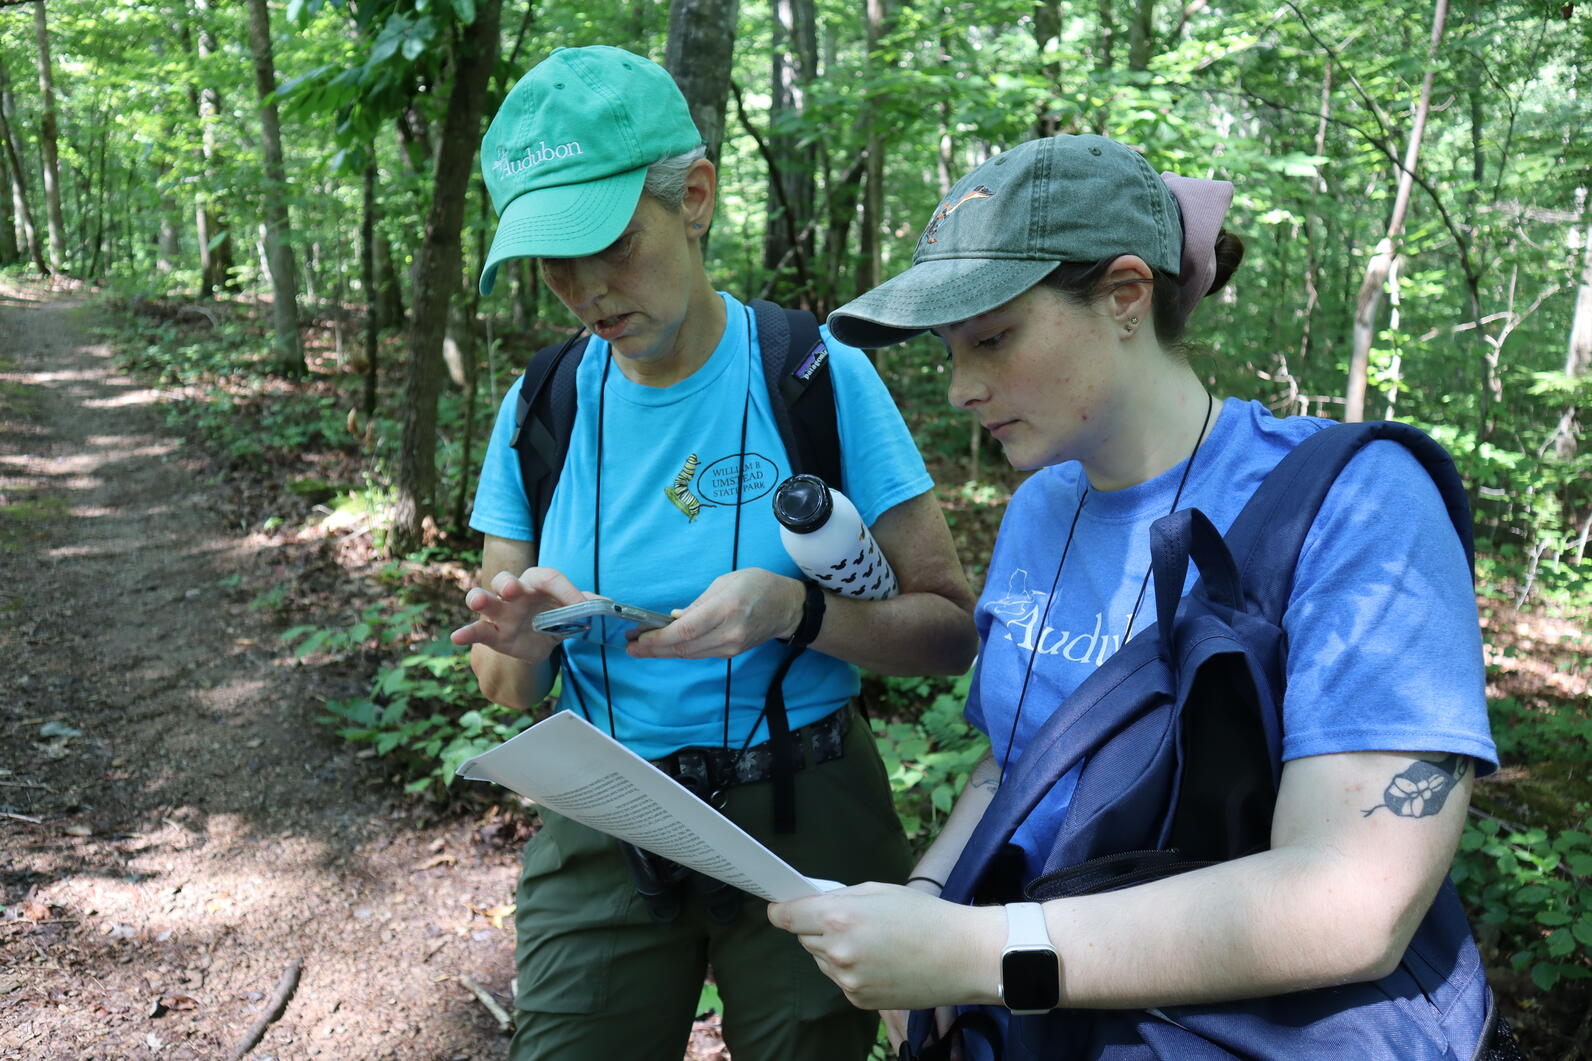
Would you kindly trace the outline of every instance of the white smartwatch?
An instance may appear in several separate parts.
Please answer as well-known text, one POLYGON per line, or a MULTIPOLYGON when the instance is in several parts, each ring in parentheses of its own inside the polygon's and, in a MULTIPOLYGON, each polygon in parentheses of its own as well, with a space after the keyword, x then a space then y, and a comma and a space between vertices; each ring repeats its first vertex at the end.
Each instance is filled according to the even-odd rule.
POLYGON ((1048 1012, 1058 1007, 1060 1002, 1060 977, 1057 953, 1049 937, 1041 905, 1037 903, 1016 903, 1005 906, 1008 922, 1008 939, 1002 953, 999 993, 1004 1005, 1013 1015, 1030 1015, 1048 1012))

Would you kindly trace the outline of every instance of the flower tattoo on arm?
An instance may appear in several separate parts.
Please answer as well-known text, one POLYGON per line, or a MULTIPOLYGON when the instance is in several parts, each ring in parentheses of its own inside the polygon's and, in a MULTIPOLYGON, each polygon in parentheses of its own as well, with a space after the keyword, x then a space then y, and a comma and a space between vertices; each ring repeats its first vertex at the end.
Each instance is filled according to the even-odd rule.
POLYGON ((1377 810, 1385 808, 1396 816, 1414 818, 1434 816, 1440 813, 1448 796, 1469 769, 1469 757, 1460 755, 1450 755, 1436 762, 1417 760, 1390 781, 1383 794, 1383 802, 1363 812, 1363 816, 1369 817, 1377 810))

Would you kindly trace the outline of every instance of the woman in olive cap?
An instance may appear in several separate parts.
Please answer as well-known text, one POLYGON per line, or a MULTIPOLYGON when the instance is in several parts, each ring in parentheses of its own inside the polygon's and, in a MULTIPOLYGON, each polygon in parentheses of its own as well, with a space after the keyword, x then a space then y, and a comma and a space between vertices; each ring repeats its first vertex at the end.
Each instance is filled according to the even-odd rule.
MULTIPOLYGON (((1002 781, 1046 718, 1136 632, 1156 626, 1148 525, 1176 508, 1199 507, 1224 533, 1266 474, 1325 420, 1273 417, 1261 403, 1212 397, 1183 355, 1179 342, 1194 306, 1227 282, 1243 250, 1221 227, 1232 185, 1156 174, 1133 149, 1090 135, 1040 139, 995 156, 959 182, 933 212, 909 269, 829 316, 837 339, 872 348, 930 330, 945 346, 952 365, 950 402, 979 419, 1015 468, 1035 470, 1010 500, 975 614, 982 651, 965 713, 993 745, 906 887, 871 884, 770 907, 772 922, 794 933, 858 1006, 901 1009, 962 1004, 1007 1030, 1026 1013, 1141 1010, 1110 1025, 1123 1038, 1090 1044, 1085 1022, 1077 1057, 1232 1057, 1216 1044, 1232 1013, 1215 1004, 1385 978, 1398 964, 1445 878, 1461 832, 1474 775, 1497 767, 1486 714, 1478 622, 1466 555, 1432 478, 1401 444, 1378 440, 1357 453, 1330 491, 1297 562, 1285 623, 1288 640, 1280 779, 1269 850, 1138 886, 1033 905, 1014 889, 1005 905, 957 906, 936 898, 1002 781), (1426 798, 1393 798, 1414 785, 1426 798)), ((1429 1004, 1407 978, 1387 991, 1413 990, 1418 1004, 1394 1049, 1375 1037, 1310 1044, 1306 1020, 1276 1057, 1310 1056, 1324 1045, 1342 1057, 1469 1057, 1476 1029, 1460 1029, 1452 1045, 1440 1020, 1459 997, 1486 1013, 1486 982, 1463 926, 1447 983, 1429 1004)), ((1079 776, 1068 771, 1011 837, 1022 885, 1041 875, 1079 776)), ((965 1035, 968 1056, 990 1057, 994 1036, 965 1035)), ((1305 1002, 1331 1013, 1331 991, 1305 1002)))

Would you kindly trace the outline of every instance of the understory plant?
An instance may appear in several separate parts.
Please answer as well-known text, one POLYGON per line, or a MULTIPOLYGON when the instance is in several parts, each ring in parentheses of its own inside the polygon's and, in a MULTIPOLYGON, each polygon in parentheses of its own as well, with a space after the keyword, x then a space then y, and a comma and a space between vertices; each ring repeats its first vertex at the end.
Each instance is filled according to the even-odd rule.
POLYGON ((356 622, 345 628, 295 626, 281 635, 301 659, 318 653, 347 658, 370 647, 396 652, 378 667, 365 695, 327 701, 319 722, 332 726, 341 738, 365 746, 388 761, 408 792, 444 796, 460 763, 512 737, 530 724, 533 715, 484 701, 469 666, 469 657, 444 635, 428 638, 417 634, 426 606, 412 603, 393 611, 382 605, 367 606, 356 622))

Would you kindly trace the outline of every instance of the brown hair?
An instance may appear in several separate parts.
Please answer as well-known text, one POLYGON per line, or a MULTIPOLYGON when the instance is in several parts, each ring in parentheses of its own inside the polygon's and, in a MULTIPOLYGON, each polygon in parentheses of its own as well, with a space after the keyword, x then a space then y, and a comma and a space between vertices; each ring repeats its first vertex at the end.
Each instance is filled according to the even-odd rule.
MULTIPOLYGON (((1145 282, 1141 280, 1121 281, 1108 290, 1103 277, 1117 255, 1091 263, 1062 263, 1039 282, 1081 306, 1091 305, 1118 287, 1145 282)), ((1176 346, 1182 339, 1186 321, 1181 304, 1178 278, 1164 270, 1152 269, 1152 307, 1157 339, 1169 346, 1176 346)), ((1219 232, 1214 248, 1216 269, 1211 285, 1204 295, 1213 294, 1225 286, 1243 259, 1245 246, 1238 236, 1223 229, 1219 232)))

